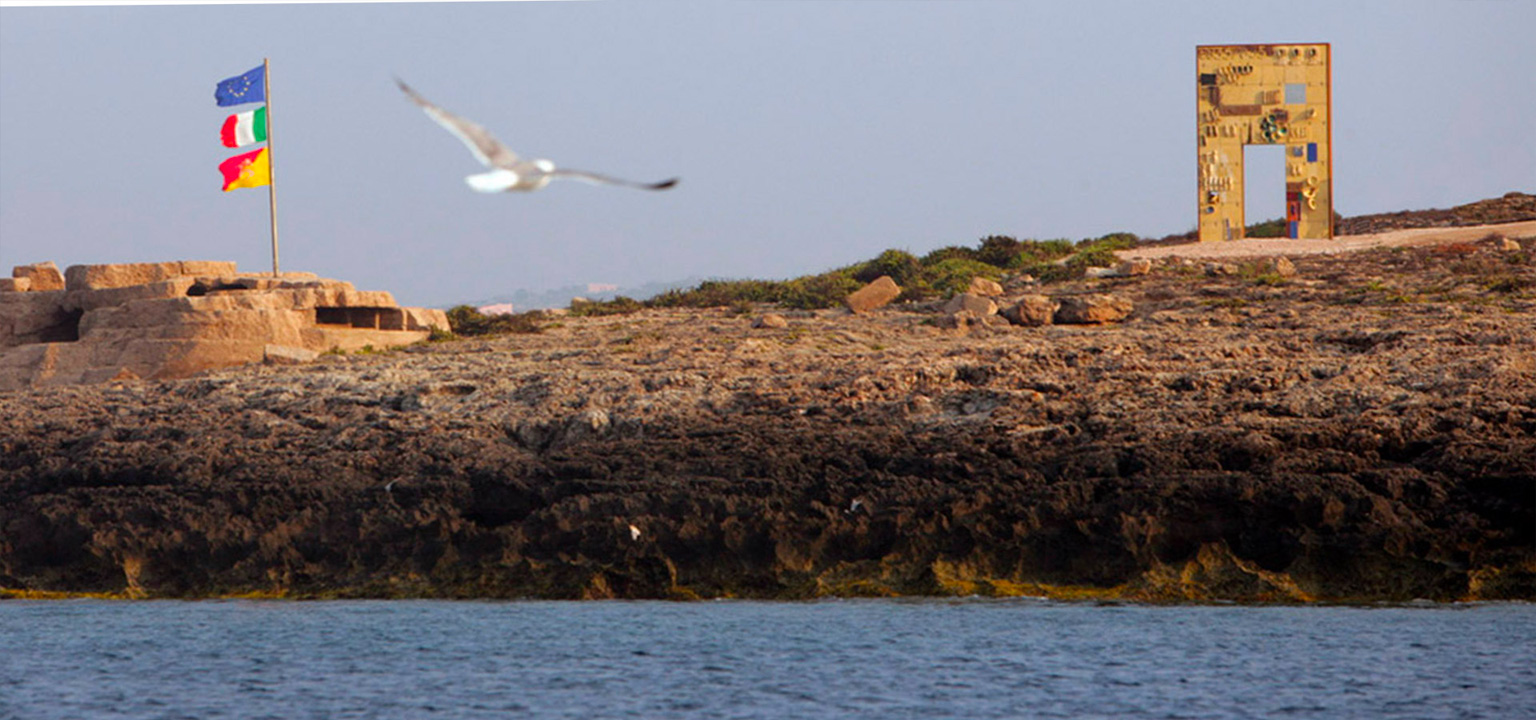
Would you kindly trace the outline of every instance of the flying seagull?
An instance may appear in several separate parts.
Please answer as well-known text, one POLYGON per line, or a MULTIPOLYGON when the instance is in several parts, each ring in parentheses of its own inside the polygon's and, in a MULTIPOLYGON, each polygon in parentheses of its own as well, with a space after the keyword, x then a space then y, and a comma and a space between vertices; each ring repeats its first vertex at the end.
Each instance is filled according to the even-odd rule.
POLYGON ((396 82, 413 103, 421 107, 428 116, 463 142, 481 163, 493 169, 489 172, 467 176, 464 181, 475 191, 486 193, 539 190, 555 179, 567 178, 597 184, 619 185, 651 190, 663 190, 673 187, 679 180, 674 178, 655 183, 641 183, 624 180, 586 171, 558 168, 548 159, 524 160, 494 137, 480 125, 455 115, 429 102, 396 77, 396 82))

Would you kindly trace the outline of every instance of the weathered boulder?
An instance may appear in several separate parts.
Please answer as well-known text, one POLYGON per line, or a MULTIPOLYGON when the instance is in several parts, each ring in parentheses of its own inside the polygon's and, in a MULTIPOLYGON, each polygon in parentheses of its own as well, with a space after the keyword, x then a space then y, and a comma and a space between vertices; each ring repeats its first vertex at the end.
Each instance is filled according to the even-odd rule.
POLYGON ((1003 317, 1015 324, 1023 326, 1041 326, 1051 324, 1060 303, 1045 295, 1033 294, 1021 297, 1014 303, 1005 308, 1001 313, 1003 317))
POLYGON ((850 311, 857 313, 869 312, 884 306, 895 300, 901 294, 902 290, 889 276, 882 276, 848 296, 845 302, 850 311))
POLYGON ((29 283, 29 290, 35 292, 61 290, 65 288, 64 278, 52 261, 13 267, 12 277, 18 279, 27 279, 29 283))
POLYGON ((967 292, 971 294, 986 297, 998 297, 1004 294, 1004 289, 998 282, 984 277, 975 277, 971 281, 967 292))
POLYGON ((318 352, 306 348, 282 345, 269 344, 264 347, 264 363, 271 365, 293 365, 311 362, 319 356, 318 352))
POLYGON ((1150 273, 1152 268, 1152 260, 1143 258, 1137 258, 1122 262, 1116 267, 1126 276, 1135 276, 1146 275, 1150 273))
POLYGON ((402 311, 404 325, 400 329, 413 332, 418 331, 429 332, 434 329, 446 331, 451 327, 445 311, 434 308, 404 307, 398 309, 402 311))
POLYGON ((776 329, 788 327, 788 321, 784 316, 774 313, 769 313, 757 318, 753 323, 753 328, 761 328, 776 329))
POLYGON ((22 277, 20 278, 0 278, 0 292, 25 292, 31 289, 31 278, 22 277))
POLYGON ((979 320, 978 316, 969 310, 962 309, 955 312, 943 314, 935 321, 938 327, 949 329, 965 328, 977 324, 979 320))
POLYGON ((1022 273, 1008 278, 1005 290, 1012 291, 1037 283, 1037 280, 1032 274, 1022 273))
POLYGON ((1499 248, 1505 251, 1518 252, 1523 250, 1521 243, 1515 239, 1501 236, 1499 239, 1499 248))
POLYGON ((1297 272, 1295 265, 1289 258, 1282 256, 1277 257, 1266 260, 1261 267, 1261 271, 1265 274, 1272 274, 1284 278, 1289 278, 1295 276, 1297 272))
POLYGON ((1093 295, 1071 296, 1060 298, 1060 306, 1055 313, 1053 321, 1057 324, 1094 324, 1120 321, 1130 315, 1134 305, 1128 300, 1114 295, 1104 294, 1093 295))
POLYGON ((976 318, 997 314, 997 304, 989 298, 970 293, 961 293, 949 299, 941 308, 941 312, 951 315, 962 311, 968 311, 976 318))
POLYGON ((1240 273, 1240 268, 1236 265, 1231 263, 1211 262, 1204 265, 1203 270, 1205 275, 1214 277, 1219 276, 1232 276, 1240 273))
POLYGON ((1120 263, 1113 267, 1090 267, 1085 269, 1084 276, 1090 278, 1118 278, 1150 274, 1152 264, 1149 259, 1132 259, 1120 263))

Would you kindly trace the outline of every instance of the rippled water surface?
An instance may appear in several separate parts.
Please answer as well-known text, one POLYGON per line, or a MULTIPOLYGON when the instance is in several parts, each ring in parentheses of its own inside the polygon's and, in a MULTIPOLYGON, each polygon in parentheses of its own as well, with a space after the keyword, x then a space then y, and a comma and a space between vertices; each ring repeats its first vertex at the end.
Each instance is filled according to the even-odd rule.
POLYGON ((810 603, 300 602, 168 602, 0 601, 0 716, 11 718, 380 718, 570 717, 723 718, 1305 717, 1536 718, 1536 606, 1521 604, 1371 608, 1317 607, 1162 607, 973 600, 967 601, 843 601, 810 603))

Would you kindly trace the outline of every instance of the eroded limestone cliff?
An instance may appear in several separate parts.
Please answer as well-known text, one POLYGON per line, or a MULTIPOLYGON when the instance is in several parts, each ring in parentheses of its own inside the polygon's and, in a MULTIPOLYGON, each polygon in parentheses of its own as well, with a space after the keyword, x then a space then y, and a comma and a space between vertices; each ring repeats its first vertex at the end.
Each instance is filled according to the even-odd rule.
POLYGON ((0 392, 0 585, 15 590, 185 596, 260 593, 294 596, 805 597, 828 594, 1039 594, 1160 600, 1325 601, 1536 598, 1536 265, 1528 238, 1518 252, 1486 243, 1294 258, 1294 277, 1243 271, 1207 274, 1197 265, 1162 260, 1149 273, 1031 290, 1060 298, 1086 292, 1115 294, 1135 308, 1123 322, 1103 325, 938 324, 937 308, 890 306, 870 313, 787 313, 783 328, 723 309, 561 319, 538 334, 420 345, 392 353, 325 357, 309 366, 229 368, 186 380, 0 392))

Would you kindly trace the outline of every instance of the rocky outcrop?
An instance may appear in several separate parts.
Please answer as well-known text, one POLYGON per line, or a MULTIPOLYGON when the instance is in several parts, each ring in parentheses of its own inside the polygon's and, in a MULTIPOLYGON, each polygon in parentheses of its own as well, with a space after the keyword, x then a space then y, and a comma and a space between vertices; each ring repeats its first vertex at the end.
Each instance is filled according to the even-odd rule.
POLYGON ((788 327, 788 321, 783 315, 776 313, 767 313, 758 317, 753 323, 753 328, 774 329, 780 329, 788 327))
MULTIPOLYGON (((182 262, 71 266, 57 289, 47 290, 59 274, 50 263, 16 268, 13 275, 28 282, 0 294, 0 391, 30 386, 102 382, 127 376, 152 380, 185 377, 208 369, 264 361, 269 346, 296 348, 311 352, 393 347, 425 340, 433 327, 448 329, 443 311, 399 307, 388 292, 358 291, 349 283, 289 272, 280 276, 239 274, 233 262, 182 262)), ((288 352, 282 356, 289 360, 299 356, 288 352)))
POLYGON ((1370 234, 1410 228, 1455 227, 1508 223, 1536 220, 1536 195, 1513 190, 1499 198, 1485 199, 1447 209, 1407 211, 1361 216, 1337 220, 1335 228, 1335 235, 1349 235, 1370 234))
POLYGON ((961 293, 952 297, 941 306, 941 312, 952 315, 966 310, 974 317, 979 318, 997 314, 997 304, 991 298, 970 293, 961 293))
MULTIPOLYGON (((940 329, 914 307, 856 315, 840 310, 792 313, 787 331, 753 329, 753 313, 651 309, 630 315, 562 318, 541 333, 420 345, 389 354, 326 355, 306 365, 243 365, 183 380, 40 388, 0 393, 0 588, 189 598, 254 592, 287 597, 810 597, 827 595, 962 594, 1264 602, 1536 599, 1536 311, 1536 256, 1478 247, 1447 260, 1441 247, 1295 258, 1299 279, 1276 285, 1249 277, 1163 271, 1115 285, 1138 310, 1118 324, 1051 325, 961 334, 940 329)), ((1100 281, 1051 285, 1058 299, 1095 291, 1100 281)))
POLYGON ((1035 327, 1052 324, 1060 302, 1044 295, 1036 294, 1023 295, 1004 309, 1001 314, 1013 324, 1030 327, 1035 327))
POLYGON ((998 297, 1004 295, 1005 291, 1001 284, 988 278, 978 276, 973 278, 970 283, 967 291, 969 294, 987 297, 998 297))
POLYGON ((1135 307, 1130 300, 1115 295, 1103 294, 1090 294, 1088 295, 1061 297, 1053 321, 1058 324, 1098 324, 1121 321, 1129 315, 1135 307))

